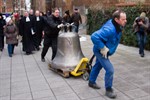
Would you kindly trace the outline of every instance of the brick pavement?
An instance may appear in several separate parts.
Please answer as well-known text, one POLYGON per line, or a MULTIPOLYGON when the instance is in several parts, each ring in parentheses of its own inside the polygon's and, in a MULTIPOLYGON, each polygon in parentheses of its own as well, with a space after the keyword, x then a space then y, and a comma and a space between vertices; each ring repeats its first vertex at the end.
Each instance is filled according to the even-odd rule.
MULTIPOLYGON (((104 82, 103 80, 104 74, 104 70, 102 70, 98 77, 97 82, 102 88, 98 91, 88 87, 88 82, 84 80, 80 77, 76 77, 64 78, 52 71, 48 69, 48 64, 50 60, 51 56, 51 48, 46 56, 46 62, 41 62, 40 55, 42 50, 36 51, 31 55, 25 55, 22 51, 22 47, 21 42, 18 47, 15 48, 14 54, 12 58, 8 57, 7 48, 6 44, 3 52, 0 52, 0 100, 111 100, 105 96, 104 82)), ((115 69, 114 84, 114 88, 118 96, 115 100, 150 100, 150 51, 145 51, 146 56, 143 58, 140 57, 138 53, 138 48, 130 47, 122 45, 119 45, 116 54, 111 57, 110 58, 113 64, 115 69)), ((83 35, 81 36, 86 37, 86 41, 82 41, 81 44, 82 50, 85 56, 89 58, 92 56, 92 44, 88 35, 83 35)))

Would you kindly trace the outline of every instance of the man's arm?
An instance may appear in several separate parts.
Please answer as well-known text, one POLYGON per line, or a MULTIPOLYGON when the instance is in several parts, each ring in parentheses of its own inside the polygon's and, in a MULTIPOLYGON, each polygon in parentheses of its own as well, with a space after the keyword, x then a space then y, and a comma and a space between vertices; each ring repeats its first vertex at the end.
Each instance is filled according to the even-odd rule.
POLYGON ((58 24, 55 23, 51 16, 47 18, 47 23, 50 27, 55 28, 57 28, 58 24))
POLYGON ((145 21, 145 23, 142 22, 141 26, 145 28, 143 29, 148 29, 149 25, 149 20, 146 16, 145 21))
POLYGON ((100 49, 104 48, 105 44, 108 40, 108 39, 110 36, 112 32, 108 29, 107 28, 103 28, 103 30, 99 30, 95 32, 91 35, 91 39, 94 45, 97 46, 98 49, 100 49))
POLYGON ((81 25, 82 23, 82 19, 80 14, 79 13, 79 19, 81 25))

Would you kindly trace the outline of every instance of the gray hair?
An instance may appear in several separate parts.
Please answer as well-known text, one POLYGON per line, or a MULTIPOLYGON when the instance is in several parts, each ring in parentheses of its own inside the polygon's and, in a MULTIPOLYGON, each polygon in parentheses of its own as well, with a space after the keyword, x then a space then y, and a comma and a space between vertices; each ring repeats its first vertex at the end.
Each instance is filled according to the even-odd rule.
POLYGON ((113 14, 112 16, 114 20, 116 18, 119 19, 120 17, 121 12, 122 13, 126 13, 122 10, 120 9, 118 10, 116 10, 113 14))

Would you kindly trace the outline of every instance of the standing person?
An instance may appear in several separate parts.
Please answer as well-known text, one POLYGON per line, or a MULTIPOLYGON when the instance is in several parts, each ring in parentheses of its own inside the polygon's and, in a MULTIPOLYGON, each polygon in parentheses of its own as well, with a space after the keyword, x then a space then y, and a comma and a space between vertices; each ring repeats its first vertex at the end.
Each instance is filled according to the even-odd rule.
MULTIPOLYGON (((71 17, 68 9, 66 12, 65 10, 65 13, 63 17, 63 23, 65 24, 69 23, 70 25, 71 21, 71 17)), ((69 30, 71 31, 71 26, 69 26, 69 30)), ((65 27, 65 31, 67 31, 67 27, 65 27)))
POLYGON ((23 15, 21 15, 19 16, 18 25, 18 33, 21 37, 22 35, 21 31, 22 29, 21 30, 22 23, 23 15))
POLYGON ((63 17, 63 21, 66 23, 71 23, 71 17, 68 9, 66 12, 65 10, 65 13, 63 17))
POLYGON ((52 15, 48 16, 47 19, 46 26, 44 30, 45 34, 44 35, 44 45, 41 55, 41 61, 44 62, 45 62, 45 56, 50 46, 52 47, 52 55, 51 60, 53 60, 56 54, 57 50, 57 42, 58 34, 60 30, 60 28, 64 25, 60 23, 62 23, 62 18, 60 16, 60 12, 58 8, 55 8, 52 13, 52 15))
POLYGON ((5 33, 6 38, 6 42, 8 45, 8 51, 9 57, 12 57, 12 55, 14 52, 14 48, 15 46, 18 42, 17 38, 18 32, 17 34, 17 29, 16 25, 15 25, 10 17, 9 17, 7 18, 6 19, 6 24, 7 22, 5 29, 4 33, 5 33))
POLYGON ((149 26, 149 20, 146 16, 145 12, 142 12, 139 17, 136 17, 136 18, 133 25, 134 32, 137 34, 137 38, 139 47, 139 53, 141 57, 144 57, 145 53, 144 55, 144 49, 146 42, 147 31, 149 26))
POLYGON ((81 16, 78 9, 76 8, 75 7, 74 12, 71 17, 71 22, 74 23, 75 27, 76 25, 75 32, 78 33, 79 28, 79 24, 82 24, 82 21, 81 16))
POLYGON ((37 10, 35 13, 35 17, 34 22, 35 20, 34 25, 35 33, 36 41, 35 39, 36 44, 35 45, 37 50, 41 49, 39 47, 41 43, 42 39, 42 34, 44 26, 44 20, 42 16, 40 16, 40 12, 37 10))
POLYGON ((35 50, 33 39, 33 35, 35 34, 33 24, 34 26, 33 22, 34 23, 31 17, 29 17, 29 14, 26 10, 24 13, 24 16, 21 21, 21 28, 20 26, 21 30, 20 29, 22 36, 23 50, 24 51, 25 51, 27 55, 33 54, 32 53, 32 51, 35 50))
POLYGON ((89 87, 91 87, 95 89, 100 89, 100 87, 96 84, 96 80, 101 69, 104 68, 106 72, 105 75, 105 82, 106 96, 110 98, 116 98, 117 95, 114 92, 112 87, 113 85, 113 78, 114 70, 113 66, 110 61, 109 59, 109 55, 110 56, 115 53, 115 52, 120 40, 122 32, 122 27, 124 27, 127 21, 126 19, 126 15, 124 11, 120 10, 116 10, 113 14, 113 18, 107 21, 100 29, 96 31, 91 35, 91 39, 94 45, 93 50, 94 54, 96 57, 96 62, 94 66, 92 68, 89 79, 89 84, 88 82, 89 87))
POLYGON ((6 24, 5 19, 4 21, 3 16, 1 12, 0 14, 0 51, 3 51, 4 47, 4 28, 6 24))
POLYGON ((29 14, 30 18, 33 19, 34 19, 35 16, 34 13, 33 9, 30 9, 29 14))

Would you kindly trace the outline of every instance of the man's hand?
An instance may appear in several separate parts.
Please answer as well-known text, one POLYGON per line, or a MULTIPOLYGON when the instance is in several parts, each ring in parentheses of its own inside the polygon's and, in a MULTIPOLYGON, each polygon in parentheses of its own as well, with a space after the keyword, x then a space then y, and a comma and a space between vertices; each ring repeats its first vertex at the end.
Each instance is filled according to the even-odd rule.
POLYGON ((100 52, 104 58, 107 58, 107 54, 109 50, 105 45, 104 48, 100 49, 100 52))
POLYGON ((141 21, 137 23, 139 24, 137 25, 142 25, 143 23, 143 21, 141 21))
POLYGON ((59 28, 60 28, 64 26, 63 24, 60 24, 56 27, 59 28))

